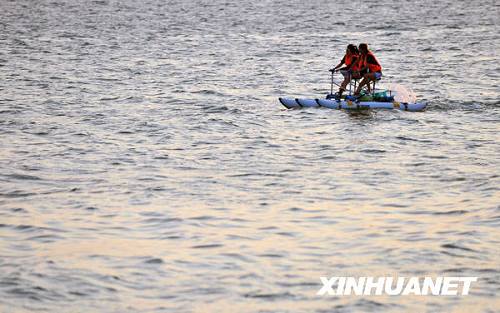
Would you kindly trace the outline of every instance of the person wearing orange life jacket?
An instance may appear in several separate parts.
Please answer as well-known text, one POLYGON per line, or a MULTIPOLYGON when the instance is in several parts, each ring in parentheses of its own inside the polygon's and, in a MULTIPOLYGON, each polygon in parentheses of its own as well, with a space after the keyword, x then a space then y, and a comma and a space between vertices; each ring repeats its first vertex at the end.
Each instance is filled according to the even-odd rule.
POLYGON ((359 52, 356 46, 352 44, 349 44, 346 49, 346 53, 338 65, 334 67, 331 71, 334 72, 339 70, 344 77, 344 79, 342 83, 339 88, 339 92, 334 96, 339 99, 344 91, 346 90, 346 86, 348 85, 352 78, 358 78, 352 73, 359 71, 358 64, 359 52), (343 65, 346 66, 343 68, 339 68, 343 65))
POLYGON ((370 82, 372 81, 379 80, 382 76, 382 68, 379 62, 374 55, 368 48, 368 44, 362 42, 359 46, 360 55, 359 68, 360 74, 363 78, 356 90, 354 94, 356 96, 360 94, 362 88, 366 85, 368 85, 368 89, 370 89, 370 82))

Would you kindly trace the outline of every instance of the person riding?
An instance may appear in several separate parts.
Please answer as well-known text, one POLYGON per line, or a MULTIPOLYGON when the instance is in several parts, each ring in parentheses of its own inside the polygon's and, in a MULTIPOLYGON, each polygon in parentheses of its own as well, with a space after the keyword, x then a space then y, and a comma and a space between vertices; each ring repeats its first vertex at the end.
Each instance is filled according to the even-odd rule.
POLYGON ((352 74, 359 71, 358 65, 359 53, 358 48, 353 44, 349 44, 346 49, 346 53, 338 65, 334 67, 331 71, 334 72, 339 70, 344 77, 344 79, 342 83, 339 88, 339 90, 335 96, 339 100, 352 78, 357 78, 361 76, 352 74), (341 68, 342 65, 345 65, 345 67, 341 68))
POLYGON ((360 57, 359 64, 359 72, 363 79, 360 83, 353 95, 358 96, 365 85, 368 85, 368 90, 370 93, 370 82, 378 80, 382 77, 382 68, 379 62, 372 52, 368 49, 368 45, 365 43, 361 43, 359 46, 360 57))

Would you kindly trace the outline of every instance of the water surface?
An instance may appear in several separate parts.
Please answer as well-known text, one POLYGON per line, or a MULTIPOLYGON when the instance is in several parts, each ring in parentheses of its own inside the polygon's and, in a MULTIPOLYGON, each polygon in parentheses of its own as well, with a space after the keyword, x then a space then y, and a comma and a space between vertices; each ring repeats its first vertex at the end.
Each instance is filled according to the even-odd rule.
POLYGON ((495 1, 311 1, 189 1, 67 1, 1 1, 0 17, 0 312, 21 312, 494 312, 500 305, 499 119, 499 4, 495 1), (425 112, 380 111, 357 113, 324 109, 285 110, 276 99, 280 96, 321 97, 329 91, 329 68, 337 64, 348 43, 368 42, 384 67, 383 83, 398 83, 413 88, 419 99, 431 103, 425 112), (468 297, 317 297, 321 276, 479 276, 468 297))

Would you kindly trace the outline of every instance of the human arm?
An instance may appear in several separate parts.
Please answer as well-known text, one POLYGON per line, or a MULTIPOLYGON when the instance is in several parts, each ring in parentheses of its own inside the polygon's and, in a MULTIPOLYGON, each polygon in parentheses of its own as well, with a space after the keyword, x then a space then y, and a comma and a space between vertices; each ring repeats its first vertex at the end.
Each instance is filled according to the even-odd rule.
POLYGON ((330 70, 330 71, 334 72, 338 69, 343 65, 345 64, 345 55, 340 62, 340 63, 330 70))

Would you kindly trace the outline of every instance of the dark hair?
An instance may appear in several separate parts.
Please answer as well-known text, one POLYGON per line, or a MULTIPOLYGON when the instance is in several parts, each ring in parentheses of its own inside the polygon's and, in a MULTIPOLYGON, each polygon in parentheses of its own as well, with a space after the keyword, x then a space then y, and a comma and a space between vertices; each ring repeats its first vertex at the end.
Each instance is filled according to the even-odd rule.
POLYGON ((365 43, 360 43, 359 46, 359 50, 368 50, 368 45, 365 43))
POLYGON ((348 50, 352 53, 358 53, 358 48, 353 44, 349 44, 347 47, 348 50))

